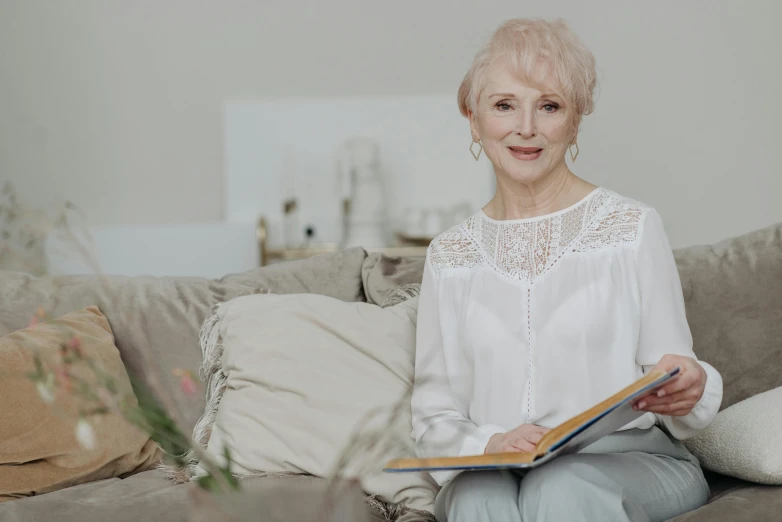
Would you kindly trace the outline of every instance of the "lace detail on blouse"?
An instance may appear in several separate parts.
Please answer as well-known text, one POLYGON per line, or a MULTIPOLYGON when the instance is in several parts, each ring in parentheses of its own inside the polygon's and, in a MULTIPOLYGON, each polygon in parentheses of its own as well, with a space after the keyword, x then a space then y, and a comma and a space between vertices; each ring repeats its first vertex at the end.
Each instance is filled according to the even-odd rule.
POLYGON ((465 268, 487 263, 511 279, 532 283, 546 272, 563 256, 570 252, 587 252, 616 247, 636 241, 642 216, 649 206, 606 189, 599 188, 571 208, 547 216, 522 220, 496 221, 479 212, 462 223, 437 237, 430 246, 430 262, 435 274, 447 268, 465 268))
POLYGON ((428 250, 429 261, 435 272, 439 274, 443 268, 465 268, 480 265, 486 261, 477 244, 463 231, 462 225, 457 225, 438 236, 432 242, 428 250))

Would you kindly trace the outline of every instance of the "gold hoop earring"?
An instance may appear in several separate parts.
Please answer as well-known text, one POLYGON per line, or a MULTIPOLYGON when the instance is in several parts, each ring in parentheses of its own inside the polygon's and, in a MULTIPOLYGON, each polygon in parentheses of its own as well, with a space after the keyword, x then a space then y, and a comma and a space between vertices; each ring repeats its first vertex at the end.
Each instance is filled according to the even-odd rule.
POLYGON ((469 148, 470 151, 476 161, 478 161, 483 149, 482 143, 478 140, 473 140, 469 148), (473 150, 474 145, 478 144, 477 153, 473 150))
POLYGON ((577 142, 573 142, 568 148, 569 153, 570 151, 571 160, 574 164, 579 153, 579 148, 577 142), (573 152, 572 148, 574 145, 576 150, 575 155, 573 152))

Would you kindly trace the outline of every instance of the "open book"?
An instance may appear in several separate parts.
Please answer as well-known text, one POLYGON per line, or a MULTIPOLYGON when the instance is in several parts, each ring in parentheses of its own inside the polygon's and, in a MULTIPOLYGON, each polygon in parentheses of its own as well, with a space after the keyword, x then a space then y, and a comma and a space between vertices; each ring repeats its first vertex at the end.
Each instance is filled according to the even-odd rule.
POLYGON ((388 472, 438 471, 449 470, 481 470, 537 467, 562 454, 575 453, 624 426, 644 414, 646 412, 633 410, 632 406, 643 397, 649 394, 680 372, 681 368, 677 367, 667 373, 659 370, 651 372, 600 403, 562 423, 546 433, 538 443, 534 452, 498 453, 472 456, 428 458, 420 459, 412 458, 391 460, 383 470, 388 472))

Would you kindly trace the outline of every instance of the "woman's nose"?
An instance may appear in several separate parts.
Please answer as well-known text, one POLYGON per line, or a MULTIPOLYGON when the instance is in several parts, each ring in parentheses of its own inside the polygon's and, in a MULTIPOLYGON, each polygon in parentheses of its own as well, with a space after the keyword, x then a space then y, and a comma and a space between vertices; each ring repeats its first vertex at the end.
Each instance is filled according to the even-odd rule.
POLYGON ((536 136, 536 125, 534 111, 522 110, 520 113, 519 119, 517 123, 517 132, 522 138, 527 139, 536 136))

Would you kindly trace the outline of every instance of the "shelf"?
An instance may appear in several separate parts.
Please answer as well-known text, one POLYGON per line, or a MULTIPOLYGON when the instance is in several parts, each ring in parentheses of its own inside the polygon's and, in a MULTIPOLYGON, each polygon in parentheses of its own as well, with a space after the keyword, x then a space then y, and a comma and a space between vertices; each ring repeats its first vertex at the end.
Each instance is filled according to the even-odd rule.
MULTIPOLYGON (((265 218, 260 218, 258 223, 256 232, 260 257, 260 266, 266 266, 272 261, 288 261, 308 258, 316 255, 340 251, 338 245, 333 244, 317 245, 312 247, 294 248, 269 248, 267 243, 268 231, 265 218)), ((368 253, 376 252, 392 257, 425 257, 428 244, 420 244, 416 245, 402 245, 385 247, 365 248, 368 253)))

